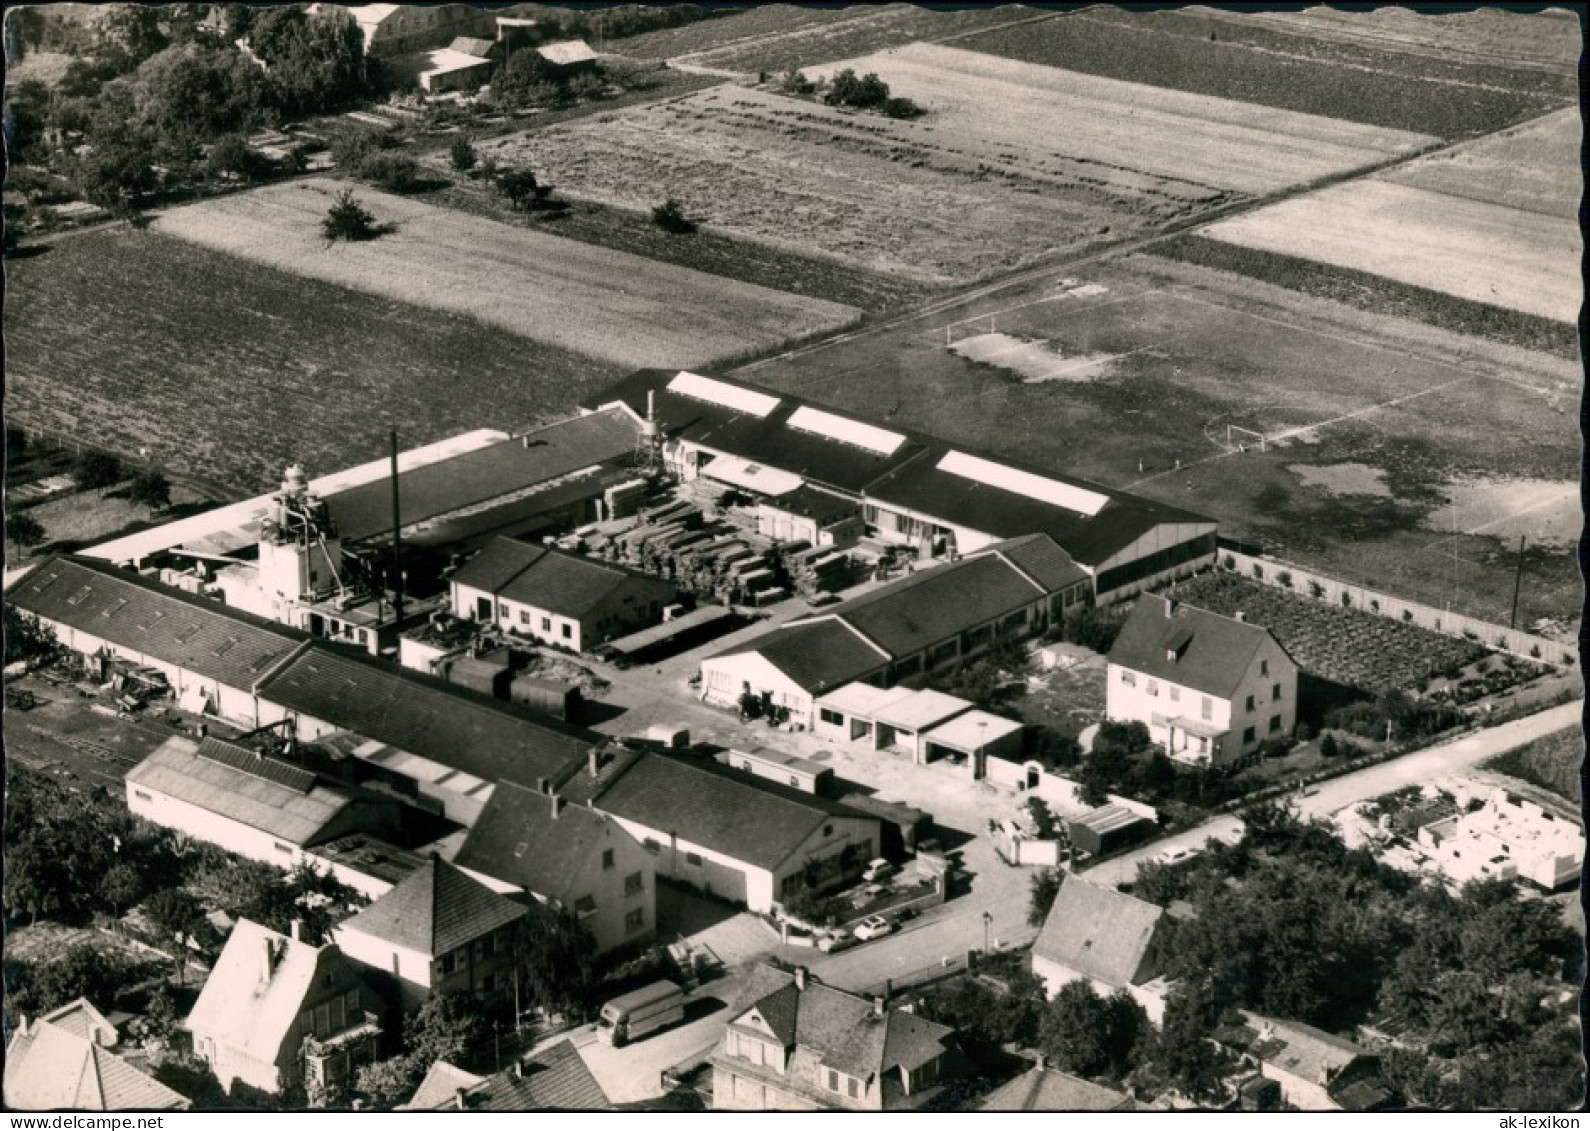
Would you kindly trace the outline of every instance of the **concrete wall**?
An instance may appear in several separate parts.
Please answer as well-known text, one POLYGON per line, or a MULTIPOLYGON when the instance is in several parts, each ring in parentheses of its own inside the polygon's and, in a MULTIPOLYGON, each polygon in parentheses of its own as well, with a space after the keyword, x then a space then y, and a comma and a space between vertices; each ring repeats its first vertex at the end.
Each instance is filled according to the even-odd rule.
POLYGON ((1490 622, 1439 609, 1357 584, 1337 579, 1279 559, 1253 556, 1221 547, 1218 560, 1223 565, 1229 560, 1238 574, 1309 597, 1311 581, 1322 587, 1321 601, 1335 607, 1341 607, 1341 596, 1347 594, 1351 607, 1403 623, 1409 623, 1460 639, 1468 632, 1482 645, 1523 658, 1559 665, 1577 664, 1576 646, 1490 622), (1289 575, 1290 585, 1284 585, 1279 578, 1282 573, 1289 575))

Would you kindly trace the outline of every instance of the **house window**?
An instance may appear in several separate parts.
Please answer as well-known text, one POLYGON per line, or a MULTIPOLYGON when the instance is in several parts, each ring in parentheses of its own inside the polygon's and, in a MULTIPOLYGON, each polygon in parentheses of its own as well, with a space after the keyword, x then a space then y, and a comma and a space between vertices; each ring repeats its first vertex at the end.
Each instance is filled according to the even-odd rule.
POLYGON ((509 617, 510 611, 506 603, 500 601, 497 605, 497 613, 499 617, 509 617))
POLYGON ((330 1012, 328 1004, 320 1004, 315 1011, 315 1033, 317 1037, 331 1033, 330 1022, 330 1012))
POLYGON ((1123 669, 1121 672, 1121 684, 1128 686, 1136 686, 1136 673, 1123 669))
POLYGON ((483 958, 492 956, 495 951, 495 940, 490 934, 480 939, 476 944, 478 953, 483 958))
POLYGON ((1272 686, 1272 699, 1276 701, 1280 700, 1282 696, 1282 689, 1281 684, 1277 683, 1272 686))
POLYGON ((635 872, 625 877, 625 896, 631 896, 639 894, 644 890, 643 874, 640 872, 635 872))
POLYGON ((523 625, 527 625, 531 623, 531 616, 529 610, 520 610, 519 617, 520 623, 523 625))
POLYGON ((1255 697, 1252 695, 1247 695, 1245 706, 1247 712, 1252 713, 1255 709, 1255 697))
POLYGON ((141 800, 148 801, 153 801, 152 795, 144 791, 135 789, 133 792, 135 797, 141 800))
POLYGON ((625 932, 631 934, 636 933, 644 928, 644 910, 638 908, 627 913, 625 917, 625 932))
POLYGON ((1268 661, 1261 658, 1259 667, 1261 676, 1266 676, 1269 674, 1268 661))
POLYGON ((565 623, 566 624, 561 625, 561 636, 565 639, 572 639, 572 629, 570 625, 565 623))
POLYGON ((828 837, 832 835, 833 829, 831 825, 825 825, 823 829, 823 836, 828 837))
POLYGON ((1255 727, 1247 727, 1243 733, 1243 741, 1244 745, 1253 743, 1256 739, 1255 727))
POLYGON ((294 850, 289 846, 280 842, 274 842, 273 846, 276 851, 283 854, 291 856, 294 850))
POLYGON ((654 839, 648 837, 642 842, 647 851, 655 855, 660 852, 660 844, 654 839))
POLYGON ((1168 693, 1169 697, 1172 702, 1179 702, 1180 696, 1180 688, 1175 685, 1168 685, 1168 693))
POLYGON ((496 974, 488 974, 483 979, 481 985, 482 991, 488 993, 494 992, 496 988, 496 974))
POLYGON ((798 778, 792 775, 789 779, 789 785, 795 788, 799 788, 800 783, 798 778))
POLYGON ((1269 731, 1272 733, 1278 732, 1281 728, 1282 719, 1280 715, 1270 717, 1269 726, 1269 731))
POLYGON ((859 1094, 857 1079, 849 1076, 846 1081, 847 1087, 847 1095, 852 1098, 857 1098, 859 1094))
POLYGON ((1212 721, 1212 701, 1210 697, 1204 696, 1201 703, 1201 718, 1205 721, 1212 721))
POLYGON ((839 1078, 837 1072, 831 1069, 826 1071, 826 1081, 828 1089, 835 1092, 839 1092, 839 1078))
POLYGON ((702 862, 702 858, 699 854, 692 852, 686 852, 686 859, 687 863, 693 866, 700 866, 702 862))
POLYGON ((819 708, 819 717, 822 722, 827 724, 839 726, 843 725, 844 721, 844 717, 841 713, 825 708, 819 708))
POLYGON ((596 909, 596 905, 593 897, 588 894, 579 898, 575 903, 574 908, 577 914, 584 915, 594 913, 596 909))
POLYGON ((601 861, 601 866, 603 870, 612 870, 615 866, 613 849, 605 849, 602 854, 601 861))
POLYGON ((1147 683, 1147 693, 1152 697, 1158 697, 1159 691, 1159 687, 1157 681, 1153 679, 1149 679, 1147 683))
POLYGON ((456 954, 450 952, 442 957, 441 962, 441 973, 444 975, 452 974, 455 970, 457 965, 456 954))

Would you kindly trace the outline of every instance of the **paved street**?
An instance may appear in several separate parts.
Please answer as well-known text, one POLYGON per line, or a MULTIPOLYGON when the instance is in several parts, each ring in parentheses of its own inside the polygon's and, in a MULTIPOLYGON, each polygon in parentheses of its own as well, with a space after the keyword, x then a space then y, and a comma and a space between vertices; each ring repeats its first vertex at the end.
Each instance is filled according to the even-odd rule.
MULTIPOLYGON (((1519 720, 1479 732, 1321 783, 1307 796, 1297 801, 1297 809, 1304 818, 1324 817, 1351 805, 1410 785, 1421 785, 1462 771, 1503 752, 1579 722, 1584 708, 1583 702, 1571 702, 1519 720)), ((1138 863, 1151 860, 1172 847, 1200 847, 1210 838, 1233 842, 1241 836, 1241 821, 1236 817, 1224 816, 1084 870, 1089 879, 1111 885, 1134 880, 1138 863)))

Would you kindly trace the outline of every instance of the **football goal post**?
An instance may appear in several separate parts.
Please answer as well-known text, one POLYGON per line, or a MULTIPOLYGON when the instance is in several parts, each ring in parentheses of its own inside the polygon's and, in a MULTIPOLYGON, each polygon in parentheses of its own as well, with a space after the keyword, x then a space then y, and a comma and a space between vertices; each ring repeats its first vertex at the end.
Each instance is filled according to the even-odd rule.
POLYGON ((1245 451, 1251 448, 1257 448, 1261 453, 1267 450, 1267 439, 1266 434, 1258 431, 1228 424, 1226 428, 1226 446, 1229 451, 1245 451))

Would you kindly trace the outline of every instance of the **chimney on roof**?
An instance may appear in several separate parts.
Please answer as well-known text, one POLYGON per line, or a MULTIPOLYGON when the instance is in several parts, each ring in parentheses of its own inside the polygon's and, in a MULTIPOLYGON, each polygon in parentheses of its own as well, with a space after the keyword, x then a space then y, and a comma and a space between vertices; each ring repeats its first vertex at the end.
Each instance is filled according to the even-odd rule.
POLYGON ((872 999, 872 1016, 880 1019, 884 1017, 886 1013, 886 1006, 884 997, 881 995, 875 995, 872 999))
POLYGON ((885 1004, 892 998, 892 978, 886 978, 884 984, 882 997, 885 1004))
POLYGON ((1239 609, 1233 614, 1234 618, 1237 622, 1245 623, 1245 613, 1239 609))
POLYGON ((514 1074, 516 1078, 522 1079, 524 1075, 524 1063, 522 1059, 516 1059, 514 1065, 514 1074))
POLYGON ((291 939, 296 942, 302 942, 302 934, 303 922, 300 918, 295 918, 291 921, 290 928, 291 939))
POLYGON ((1162 598, 1164 605, 1164 612, 1167 619, 1173 617, 1176 609, 1176 603, 1174 599, 1169 596, 1162 598))
POLYGON ((565 803, 565 799, 560 795, 553 793, 551 795, 551 812, 553 819, 557 819, 560 815, 565 803))
POLYGON ((548 778, 543 776, 537 778, 537 791, 543 795, 549 794, 550 790, 550 784, 548 778))
POLYGON ((588 770, 591 777, 595 779, 598 775, 601 763, 600 747, 593 746, 588 753, 588 770))
POLYGON ((26 1014, 22 1014, 19 1018, 16 1033, 20 1036, 26 1036, 28 1032, 28 1019, 26 1014))
POLYGON ((1044 1051, 1039 1051, 1036 1056, 1035 1067, 1037 1071, 1043 1071, 1047 1070, 1047 1055, 1044 1051))
POLYGON ((467 1111, 466 1090, 462 1088, 458 1088, 455 1093, 455 1105, 457 1110, 462 1111, 467 1111))
POLYGON ((798 990, 804 991, 807 985, 808 970, 803 966, 796 966, 794 970, 795 985, 798 990))
POLYGON ((269 937, 262 938, 260 977, 260 981, 262 985, 270 983, 274 962, 272 942, 269 937))

